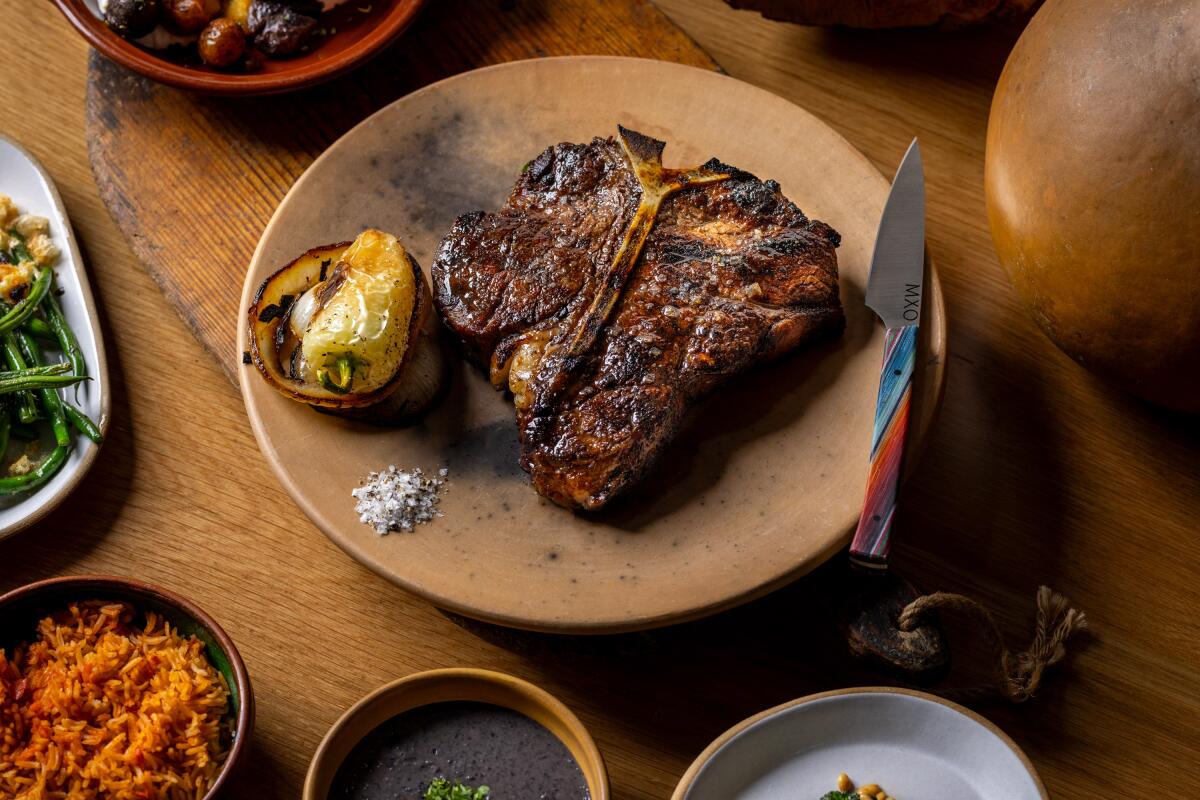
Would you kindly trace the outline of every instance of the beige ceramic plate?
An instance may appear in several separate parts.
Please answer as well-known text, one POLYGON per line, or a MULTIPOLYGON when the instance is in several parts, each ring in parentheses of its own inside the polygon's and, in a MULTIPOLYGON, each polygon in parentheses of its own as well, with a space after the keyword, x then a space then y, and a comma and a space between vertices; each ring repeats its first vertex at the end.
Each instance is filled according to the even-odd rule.
MULTIPOLYGON (((378 112, 334 144, 294 185, 263 235, 245 283, 241 310, 266 275, 311 246, 353 238, 366 225, 390 230, 428 268, 438 242, 460 212, 499 207, 521 169, 548 144, 615 134, 618 122, 665 140, 667 165, 696 165, 713 156, 763 177, 778 179, 787 195, 808 213, 833 225, 844 236, 839 256, 848 326, 844 336, 754 372, 701 405, 655 471, 630 494, 596 516, 575 515, 536 496, 519 467, 512 405, 471 368, 456 362, 450 394, 419 426, 386 431, 320 415, 273 392, 250 366, 242 368, 242 388, 254 432, 272 468, 308 516, 340 546, 371 569, 438 605, 479 619, 531 629, 595 633, 643 628, 704 616, 761 595, 809 571, 848 542, 863 497, 883 332, 862 301, 870 254, 890 182, 838 134, 808 113, 781 98, 717 73, 662 62, 586 56, 519 62, 457 76, 403 98, 378 112), (411 533, 380 537, 358 521, 349 492, 370 472, 388 465, 450 470, 439 518, 411 533)), ((925 436, 940 394, 945 335, 941 289, 931 273, 919 365, 914 445, 925 436)))

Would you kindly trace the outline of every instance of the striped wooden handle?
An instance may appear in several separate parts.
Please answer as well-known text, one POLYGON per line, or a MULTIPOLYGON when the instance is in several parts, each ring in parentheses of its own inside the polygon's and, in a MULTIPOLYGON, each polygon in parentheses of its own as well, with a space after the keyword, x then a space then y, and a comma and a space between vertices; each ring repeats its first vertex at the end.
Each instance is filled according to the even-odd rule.
POLYGON ((887 329, 874 424, 870 469, 863 511, 850 550, 851 561, 858 565, 878 569, 886 569, 890 546, 890 532, 896 505, 896 497, 905 438, 908 423, 918 327, 914 325, 887 329))

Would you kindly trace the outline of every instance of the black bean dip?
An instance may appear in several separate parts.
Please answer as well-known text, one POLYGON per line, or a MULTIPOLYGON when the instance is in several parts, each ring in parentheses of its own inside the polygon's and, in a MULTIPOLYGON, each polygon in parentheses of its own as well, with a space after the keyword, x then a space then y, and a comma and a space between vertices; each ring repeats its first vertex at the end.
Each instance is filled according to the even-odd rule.
POLYGON ((590 796, 582 771, 564 744, 545 727, 516 711, 486 703, 457 701, 433 704, 400 714, 376 728, 355 746, 335 775, 328 800, 420 800, 432 779, 460 780, 470 786, 486 785, 491 789, 490 800, 589 800, 590 796))

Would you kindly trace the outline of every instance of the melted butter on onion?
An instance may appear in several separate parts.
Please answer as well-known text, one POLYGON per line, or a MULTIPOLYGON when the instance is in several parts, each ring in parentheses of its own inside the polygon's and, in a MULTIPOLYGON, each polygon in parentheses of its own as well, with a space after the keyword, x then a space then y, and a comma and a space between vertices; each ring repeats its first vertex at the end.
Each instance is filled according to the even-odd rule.
POLYGON ((398 370, 404 358, 417 288, 411 263, 403 247, 395 237, 377 230, 368 230, 361 234, 347 249, 329 277, 300 297, 292 311, 290 325, 301 341, 301 374, 306 379, 318 379, 323 374, 347 391, 366 393, 383 386, 398 370))

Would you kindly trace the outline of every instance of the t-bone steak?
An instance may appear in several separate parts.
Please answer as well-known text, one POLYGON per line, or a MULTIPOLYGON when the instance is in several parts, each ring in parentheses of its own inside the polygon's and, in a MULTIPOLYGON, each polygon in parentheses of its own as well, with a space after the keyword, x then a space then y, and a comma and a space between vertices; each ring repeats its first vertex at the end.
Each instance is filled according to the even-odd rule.
POLYGON ((844 328, 835 253, 840 237, 828 224, 810 219, 780 192, 780 186, 714 160, 693 169, 665 169, 660 161, 664 143, 621 127, 620 137, 550 146, 525 167, 505 205, 498 212, 472 212, 459 217, 440 245, 432 269, 436 307, 468 358, 487 370, 494 387, 512 392, 521 444, 521 462, 539 493, 566 507, 596 510, 636 481, 675 434, 688 407, 698 398, 750 367, 844 328))

